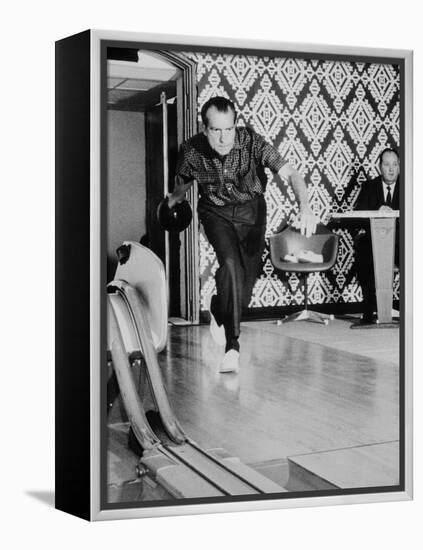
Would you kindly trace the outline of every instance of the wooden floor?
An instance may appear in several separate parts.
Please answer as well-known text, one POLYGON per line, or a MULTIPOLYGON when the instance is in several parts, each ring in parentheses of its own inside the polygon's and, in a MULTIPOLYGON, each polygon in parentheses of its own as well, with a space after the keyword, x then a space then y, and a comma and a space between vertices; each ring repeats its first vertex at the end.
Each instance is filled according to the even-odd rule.
POLYGON ((289 466, 290 474, 287 488, 294 485, 298 490, 302 488, 306 489, 312 486, 316 488, 348 488, 381 487, 393 485, 399 483, 398 471, 399 467, 399 446, 398 442, 383 443, 357 446, 345 449, 340 449, 293 456, 289 458, 289 466))
MULTIPOLYGON (((222 447, 231 454, 265 472, 265 466, 284 465, 290 457, 313 455, 363 447, 385 449, 387 468, 383 479, 398 484, 399 396, 399 333, 398 329, 363 331, 354 331, 349 328, 351 322, 337 319, 328 326, 305 322, 278 325, 270 321, 242 323, 240 374, 218 374, 218 365, 224 351, 211 338, 207 326, 171 326, 169 332, 169 344, 159 358, 168 394, 176 416, 187 434, 203 448, 222 447)), ((115 424, 111 429, 109 460, 109 483, 116 484, 131 478, 136 458, 123 446, 122 433, 128 426, 115 424)), ((359 472, 351 482, 352 487, 362 483, 359 472)), ((334 457, 332 467, 338 463, 334 457)))

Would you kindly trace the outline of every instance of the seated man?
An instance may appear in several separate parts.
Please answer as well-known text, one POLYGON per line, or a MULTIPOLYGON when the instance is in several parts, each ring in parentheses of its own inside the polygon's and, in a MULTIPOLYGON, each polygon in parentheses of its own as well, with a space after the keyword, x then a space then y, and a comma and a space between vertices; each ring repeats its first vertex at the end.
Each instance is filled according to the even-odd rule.
MULTIPOLYGON (((388 148, 383 150, 379 158, 379 164, 381 175, 364 183, 360 192, 355 209, 360 210, 399 210, 399 154, 394 150, 388 148)), ((363 294, 363 315, 360 324, 369 324, 374 321, 373 314, 376 309, 375 281, 370 226, 360 232, 355 240, 357 273, 363 294)), ((395 245, 395 263, 398 264, 399 258, 399 228, 397 222, 395 245)))

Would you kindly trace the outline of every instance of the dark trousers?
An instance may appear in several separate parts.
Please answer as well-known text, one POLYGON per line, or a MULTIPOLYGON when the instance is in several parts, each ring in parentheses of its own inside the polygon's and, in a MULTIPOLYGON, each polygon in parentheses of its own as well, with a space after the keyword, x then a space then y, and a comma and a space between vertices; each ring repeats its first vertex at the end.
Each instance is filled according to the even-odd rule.
MULTIPOLYGON (((376 309, 376 303, 375 280, 373 258, 372 246, 370 230, 363 234, 357 236, 355 243, 356 268, 358 279, 362 289, 363 297, 363 312, 366 317, 370 317, 376 309)), ((394 261, 396 265, 399 265, 399 235, 397 235, 395 246, 395 254, 394 261)))
POLYGON ((213 299, 212 306, 212 311, 219 325, 224 324, 227 343, 238 338, 240 333, 240 324, 243 308, 247 308, 251 299, 252 292, 259 270, 264 249, 266 221, 266 203, 264 197, 261 196, 246 203, 234 206, 213 206, 200 201, 198 211, 207 239, 213 247, 217 257, 219 267, 215 275, 217 294, 213 299))

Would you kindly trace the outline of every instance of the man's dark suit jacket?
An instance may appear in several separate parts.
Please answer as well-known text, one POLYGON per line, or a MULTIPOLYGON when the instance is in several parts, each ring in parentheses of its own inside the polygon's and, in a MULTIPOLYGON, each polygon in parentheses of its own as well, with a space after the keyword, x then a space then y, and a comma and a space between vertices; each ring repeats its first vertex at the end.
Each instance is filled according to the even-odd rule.
MULTIPOLYGON (((368 181, 363 184, 354 210, 378 210, 381 206, 385 204, 383 188, 382 177, 380 176, 368 181)), ((399 179, 398 177, 393 194, 391 208, 394 210, 399 210, 399 179)))
MULTIPOLYGON (((381 206, 385 204, 382 177, 380 176, 365 182, 362 186, 357 202, 355 206, 355 210, 378 210, 381 206)), ((399 210, 399 201, 400 179, 398 178, 396 182, 391 205, 392 210, 399 210)), ((396 223, 396 235, 395 239, 396 251, 396 257, 398 257, 398 250, 400 233, 399 228, 399 217, 396 223)), ((369 232, 370 226, 369 221, 364 226, 369 232)))
MULTIPOLYGON (((372 313, 374 309, 376 300, 374 286, 374 275, 372 249, 370 235, 370 225, 369 220, 364 220, 362 228, 367 230, 363 234, 359 233, 355 239, 356 261, 357 273, 363 292, 363 304, 365 313, 372 313)), ((380 176, 364 183, 360 192, 355 208, 355 210, 377 210, 385 204, 383 188, 382 177, 380 176)), ((399 191, 400 183, 398 178, 397 180, 392 198, 391 207, 394 210, 399 210, 399 191)), ((399 219, 397 219, 396 227, 395 248, 395 262, 398 266, 399 258, 399 219)))

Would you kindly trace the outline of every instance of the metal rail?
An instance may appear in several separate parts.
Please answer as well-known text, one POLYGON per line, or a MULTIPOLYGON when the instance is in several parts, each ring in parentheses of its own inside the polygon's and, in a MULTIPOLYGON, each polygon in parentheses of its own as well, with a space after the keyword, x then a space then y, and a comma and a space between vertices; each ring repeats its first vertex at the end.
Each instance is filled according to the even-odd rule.
POLYGON ((140 444, 145 449, 150 450, 159 444, 160 440, 156 436, 152 430, 146 417, 140 398, 138 394, 130 371, 128 368, 128 359, 124 345, 120 328, 112 304, 112 299, 109 294, 108 300, 109 346, 111 350, 113 365, 115 371, 127 414, 136 436, 140 444))
POLYGON ((179 425, 171 408, 165 389, 153 342, 150 328, 144 314, 144 309, 138 292, 130 285, 123 281, 112 282, 125 304, 132 322, 132 327, 141 352, 143 353, 147 369, 147 374, 152 390, 152 396, 158 410, 165 429, 168 435, 175 443, 180 444, 186 442, 186 437, 182 429, 179 425))

